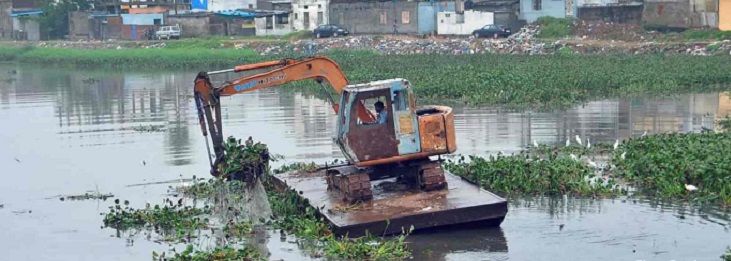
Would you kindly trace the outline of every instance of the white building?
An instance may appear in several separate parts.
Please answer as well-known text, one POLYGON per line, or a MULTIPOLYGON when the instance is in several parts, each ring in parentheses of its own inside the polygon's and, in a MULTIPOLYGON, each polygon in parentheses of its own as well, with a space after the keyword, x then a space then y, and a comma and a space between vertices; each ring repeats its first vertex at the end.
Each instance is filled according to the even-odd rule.
POLYGON ((288 11, 282 11, 268 16, 260 17, 255 18, 255 35, 260 36, 272 36, 270 35, 280 36, 288 34, 293 31, 292 27, 292 23, 293 17, 288 11))
POLYGON ((219 11, 235 10, 240 9, 257 9, 257 0, 191 0, 191 8, 194 10, 219 11))
POLYGON ((328 8, 329 0, 292 0, 293 29, 296 31, 303 30, 314 30, 317 26, 328 23, 328 8))
POLYGON ((437 12, 437 33, 440 35, 470 35, 475 30, 481 28, 486 25, 494 23, 494 12, 467 11, 462 14, 458 14, 454 12, 437 12))

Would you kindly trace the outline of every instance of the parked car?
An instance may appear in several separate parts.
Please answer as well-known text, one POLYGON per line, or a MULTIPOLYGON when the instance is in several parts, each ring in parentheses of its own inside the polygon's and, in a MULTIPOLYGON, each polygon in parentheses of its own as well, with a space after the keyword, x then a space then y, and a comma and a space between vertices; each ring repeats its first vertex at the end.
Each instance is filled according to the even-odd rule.
POLYGON ((495 38, 502 37, 506 37, 511 36, 512 32, 511 28, 504 25, 496 24, 490 24, 475 30, 471 33, 477 38, 484 37, 491 37, 495 38))
POLYGON ((347 36, 350 32, 346 29, 337 25, 325 24, 327 25, 321 25, 312 31, 316 38, 326 37, 330 36, 334 37, 341 36, 347 36))
POLYGON ((179 39, 181 35, 181 31, 179 26, 163 26, 159 28, 159 30, 155 32, 155 35, 157 39, 179 39))

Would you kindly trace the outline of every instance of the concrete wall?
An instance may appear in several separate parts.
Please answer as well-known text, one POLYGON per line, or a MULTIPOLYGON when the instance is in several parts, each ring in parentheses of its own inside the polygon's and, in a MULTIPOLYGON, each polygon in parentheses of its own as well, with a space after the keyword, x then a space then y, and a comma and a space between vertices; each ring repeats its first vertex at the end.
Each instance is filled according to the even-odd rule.
POLYGON ((13 5, 11 0, 0 0, 0 37, 9 37, 12 32, 13 23, 11 18, 12 10, 13 5))
POLYGON ((276 35, 285 35, 289 33, 293 32, 292 26, 292 22, 293 18, 290 14, 288 24, 278 24, 275 17, 261 17, 255 19, 255 28, 257 36, 276 35), (267 19, 271 19, 272 28, 267 28, 267 19))
POLYGON ((644 3, 644 7, 642 17, 642 21, 649 24, 662 25, 674 28, 688 28, 691 26, 690 11, 690 2, 686 0, 685 1, 667 0, 646 0, 644 3))
POLYGON ((727 31, 731 31, 731 0, 719 0, 718 4, 718 27, 720 30, 727 31))
POLYGON ((154 25, 154 21, 159 18, 161 25, 165 25, 164 14, 121 14, 122 20, 123 20, 123 24, 128 25, 154 25))
POLYGON ((488 24, 494 24, 494 13, 490 12, 469 11, 465 11, 461 18, 454 12, 439 12, 437 15, 437 33, 440 35, 470 35, 473 31, 482 27, 488 24))
MULTIPOLYGON (((222 11, 226 10, 247 9, 258 9, 256 0, 208 0, 208 11, 222 11)), ((194 0, 192 1, 198 1, 194 0)))
POLYGON ((91 38, 91 30, 90 26, 89 13, 81 11, 69 12, 69 38, 72 40, 87 39, 87 40, 91 38))
POLYGON ((418 2, 358 2, 356 3, 330 3, 330 19, 332 23, 339 24, 349 29, 351 33, 358 34, 363 33, 368 34, 393 33, 394 20, 396 20, 397 29, 399 33, 413 34, 418 32, 418 2))
POLYGON ((578 7, 578 18, 587 21, 598 21, 629 24, 641 24, 643 8, 642 5, 636 5, 632 6, 607 6, 585 7, 578 7))
POLYGON ((524 20, 529 23, 535 22, 539 17, 545 16, 549 16, 559 18, 566 18, 566 0, 520 0, 520 12, 519 19, 524 20), (540 2, 540 8, 535 8, 534 5, 536 2, 540 2))
POLYGON ((40 27, 39 23, 35 21, 30 19, 30 17, 24 17, 24 19, 17 17, 12 18, 13 22, 13 31, 23 31, 26 35, 26 40, 33 41, 37 41, 41 40, 40 27))
MULTIPOLYGON (((328 0, 293 0, 292 5, 293 24, 293 29, 297 31, 300 30, 312 30, 320 25, 329 23, 328 0), (322 21, 318 21, 318 13, 322 13, 322 21)), ((334 23, 337 23, 335 19, 334 23)))
POLYGON ((167 25, 179 25, 181 29, 181 37, 193 37, 204 36, 209 35, 210 25, 208 16, 186 16, 180 17, 172 16, 168 16, 167 25))
POLYGON ((437 27, 436 23, 437 19, 437 12, 455 12, 455 2, 418 2, 418 12, 417 14, 418 18, 418 34, 428 34, 433 33, 437 31, 437 27))

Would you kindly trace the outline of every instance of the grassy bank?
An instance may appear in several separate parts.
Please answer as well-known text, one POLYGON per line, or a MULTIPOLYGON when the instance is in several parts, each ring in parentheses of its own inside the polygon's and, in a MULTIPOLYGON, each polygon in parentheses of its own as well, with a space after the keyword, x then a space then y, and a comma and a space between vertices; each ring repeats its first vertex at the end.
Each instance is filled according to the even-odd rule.
MULTIPOLYGON (((507 105, 515 107, 561 107, 570 106, 582 101, 645 93, 668 94, 680 92, 729 90, 729 86, 717 85, 731 83, 731 74, 726 73, 731 67, 731 60, 726 57, 716 57, 637 55, 608 56, 592 55, 583 56, 571 55, 556 55, 534 56, 489 54, 456 56, 452 55, 380 55, 372 51, 335 50, 325 53, 340 64, 351 82, 356 83, 397 77, 406 78, 412 82, 421 99, 481 105, 507 105)), ((64 65, 100 68, 132 68, 141 69, 184 68, 194 70, 208 70, 259 61, 278 59, 289 55, 261 56, 251 49, 203 48, 187 48, 179 46, 174 48, 152 49, 114 49, 86 50, 43 48, 21 49, 14 47, 0 47, 0 57, 11 58, 20 62, 64 65)))

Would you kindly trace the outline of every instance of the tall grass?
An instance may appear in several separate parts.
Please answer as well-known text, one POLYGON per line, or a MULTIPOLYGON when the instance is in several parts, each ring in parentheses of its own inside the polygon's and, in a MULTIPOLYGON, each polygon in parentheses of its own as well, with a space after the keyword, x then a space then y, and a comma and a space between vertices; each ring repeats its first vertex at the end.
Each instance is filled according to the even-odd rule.
POLYGON ((572 20, 568 18, 559 18, 544 16, 537 19, 535 23, 541 26, 539 34, 537 36, 541 38, 562 38, 568 36, 572 34, 572 20))

